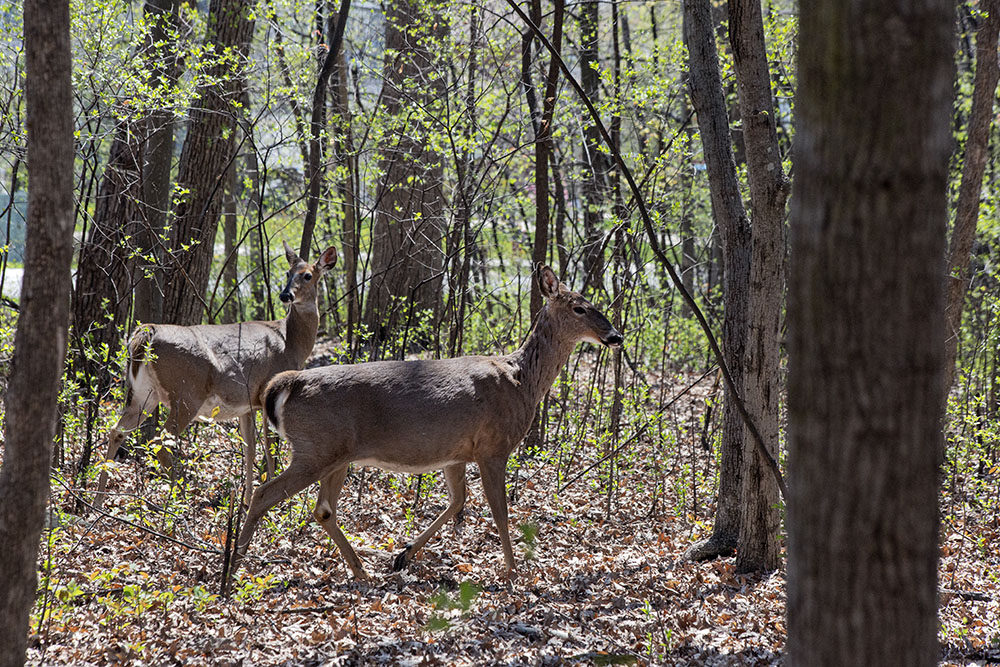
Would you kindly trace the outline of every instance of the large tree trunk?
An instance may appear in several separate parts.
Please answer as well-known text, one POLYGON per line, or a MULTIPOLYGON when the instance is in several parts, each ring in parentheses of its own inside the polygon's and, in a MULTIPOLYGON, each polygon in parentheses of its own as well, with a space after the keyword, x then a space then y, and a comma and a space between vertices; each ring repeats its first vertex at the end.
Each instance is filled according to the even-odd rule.
POLYGON ((214 245, 223 201, 225 174, 235 155, 235 140, 238 134, 239 116, 235 105, 245 84, 241 79, 253 31, 252 4, 246 0, 211 0, 206 41, 217 53, 232 52, 237 60, 235 71, 231 62, 221 62, 208 69, 210 83, 201 88, 196 104, 191 110, 187 136, 181 154, 177 183, 184 195, 174 209, 173 222, 172 256, 168 260, 170 274, 164 297, 164 319, 175 324, 189 325, 201 322, 214 252, 214 245))
POLYGON ((1000 30, 1000 0, 984 0, 981 6, 989 13, 977 34, 976 67, 972 104, 967 133, 963 169, 954 225, 949 246, 947 274, 945 382, 946 396, 953 382, 965 295, 969 282, 969 263, 977 226, 982 182, 988 157, 989 139, 993 108, 1000 71, 997 56, 998 34, 1000 30))
MULTIPOLYGON (((769 447, 771 456, 777 459, 779 435, 780 354, 779 345, 784 279, 785 242, 784 219, 788 184, 783 172, 777 137, 766 52, 760 0, 729 0, 730 41, 733 51, 751 197, 752 250, 746 366, 743 391, 747 411, 769 447)), ((736 563, 737 572, 772 571, 780 565, 778 490, 777 481, 754 444, 748 440, 749 447, 744 451, 740 531, 736 563)))
MULTIPOLYGON (((689 54, 689 80, 692 104, 696 112, 709 181, 713 215, 722 237, 724 262, 723 293, 725 313, 722 344, 735 386, 742 387, 744 374, 743 366, 746 355, 747 325, 751 255, 751 233, 749 221, 741 198, 718 60, 709 0, 684 0, 684 35, 689 54)), ((731 392, 727 386, 724 409, 719 488, 713 534, 709 539, 692 545, 685 557, 701 560, 731 554, 736 546, 740 530, 740 495, 745 435, 743 421, 733 402, 731 392)))
POLYGON ((372 277, 366 305, 366 321, 378 340, 385 340, 398 326, 408 326, 419 311, 432 310, 436 322, 441 309, 441 292, 444 264, 443 240, 445 233, 442 156, 434 150, 428 138, 434 129, 413 107, 433 108, 444 95, 445 78, 435 75, 435 44, 445 36, 447 27, 435 3, 428 5, 414 0, 401 0, 388 5, 385 28, 386 56, 382 97, 392 129, 385 138, 381 154, 384 183, 380 190, 372 238, 372 277))
POLYGON ((120 331, 127 323, 133 292, 131 277, 131 255, 134 249, 130 240, 134 235, 141 215, 141 182, 144 124, 126 119, 119 122, 96 200, 93 220, 80 248, 72 306, 75 341, 80 343, 72 360, 75 370, 86 374, 86 388, 92 398, 100 395, 111 383, 111 368, 105 359, 92 356, 106 344, 112 357, 120 341, 120 331))
POLYGON ((789 383, 788 610, 788 657, 791 665, 936 665, 939 655, 937 636, 937 465, 944 356, 943 281, 953 70, 953 3, 947 1, 866 0, 845 5, 837 0, 817 0, 801 4, 796 169, 791 217, 791 266, 788 312, 789 383))
POLYGON ((0 665, 6 667, 24 664, 29 613, 36 596, 37 553, 49 488, 49 465, 57 418, 57 401, 67 339, 73 223, 73 109, 68 2, 25 0, 23 19, 26 71, 27 147, 29 180, 26 258, 21 301, 5 408, 4 459, 0 477, 0 576, 5 592, 0 597, 0 665))

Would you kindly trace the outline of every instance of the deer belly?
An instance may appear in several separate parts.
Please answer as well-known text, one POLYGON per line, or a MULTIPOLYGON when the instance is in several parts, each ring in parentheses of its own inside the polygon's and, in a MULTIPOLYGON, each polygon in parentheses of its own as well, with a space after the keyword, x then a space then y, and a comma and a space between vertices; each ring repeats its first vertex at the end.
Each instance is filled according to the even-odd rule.
POLYGON ((198 418, 203 421, 226 421, 234 419, 248 412, 250 407, 246 404, 233 405, 226 402, 220 397, 213 394, 206 398, 199 409, 198 414, 198 418))
POLYGON ((447 466, 457 463, 461 463, 461 461, 448 459, 442 459, 438 461, 416 463, 412 463, 393 460, 386 460, 375 457, 354 460, 352 463, 357 466, 373 466, 385 470, 396 472, 412 474, 419 474, 441 469, 447 466))

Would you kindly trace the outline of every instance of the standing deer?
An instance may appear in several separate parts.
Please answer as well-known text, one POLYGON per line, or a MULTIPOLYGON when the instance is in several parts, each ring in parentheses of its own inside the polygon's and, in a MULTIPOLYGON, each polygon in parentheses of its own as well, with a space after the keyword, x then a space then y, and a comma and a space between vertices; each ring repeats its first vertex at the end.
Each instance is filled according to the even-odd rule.
POLYGON ((264 390, 266 417, 291 444, 292 458, 287 470, 255 490, 237 546, 237 552, 229 572, 234 573, 263 514, 283 500, 321 479, 314 516, 336 543, 356 578, 369 579, 358 557, 337 524, 336 508, 349 463, 372 466, 415 474, 443 467, 451 503, 394 561, 394 570, 402 569, 448 519, 459 514, 465 502, 467 463, 478 464, 485 494, 499 533, 508 575, 516 566, 508 530, 508 512, 504 490, 507 458, 528 431, 537 407, 579 341, 589 341, 611 347, 621 345, 623 337, 600 312, 580 294, 567 289, 547 266, 539 274, 540 290, 548 302, 539 313, 534 329, 517 352, 501 356, 468 356, 442 360, 386 361, 285 372, 275 376, 264 390))
MULTIPOLYGON (((302 260, 284 243, 285 253, 290 266, 286 285, 280 294, 281 301, 290 304, 286 318, 276 321, 256 321, 228 324, 183 326, 165 324, 145 325, 138 329, 129 342, 129 363, 126 376, 127 397, 125 406, 116 427, 110 433, 106 459, 111 462, 128 432, 134 430, 158 403, 170 407, 165 429, 176 437, 196 419, 229 420, 238 416, 245 447, 244 458, 246 475, 245 502, 251 498, 255 450, 254 410, 262 409, 261 393, 268 380, 281 371, 302 368, 315 343, 319 320, 317 287, 322 275, 336 264, 337 254, 335 247, 328 247, 314 265, 302 260)), ((99 508, 104 502, 108 471, 102 470, 94 505, 99 508)), ((265 430, 265 451, 269 478, 274 476, 265 430)))

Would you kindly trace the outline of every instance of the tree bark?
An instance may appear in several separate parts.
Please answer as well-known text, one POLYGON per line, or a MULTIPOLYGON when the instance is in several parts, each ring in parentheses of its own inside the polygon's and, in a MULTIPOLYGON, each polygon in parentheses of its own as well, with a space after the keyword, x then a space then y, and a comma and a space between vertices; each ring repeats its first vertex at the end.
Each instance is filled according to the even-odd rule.
POLYGON ((221 61, 208 69, 210 83, 201 88, 196 105, 191 109, 187 136, 181 153, 177 183, 180 190, 185 193, 174 209, 173 222, 172 256, 168 260, 170 274, 164 297, 164 319, 174 324, 189 325, 201 322, 214 252, 214 246, 223 200, 225 175, 230 164, 235 158, 235 140, 238 134, 239 112, 234 106, 245 85, 242 78, 254 26, 252 4, 247 0, 211 0, 206 41, 218 53, 233 53, 236 59, 235 72, 232 63, 221 61))
MULTIPOLYGON (((785 240, 784 221, 788 184, 783 171, 777 136, 766 51, 760 0, 729 0, 729 30, 734 59, 751 198, 752 248, 746 364, 743 393, 747 410, 770 449, 771 456, 777 460, 779 438, 780 350, 780 324, 784 284, 785 240)), ((780 519, 777 481, 768 469, 756 447, 749 443, 743 458, 740 531, 736 562, 736 572, 770 571, 780 565, 780 519)))
MULTIPOLYGON (((586 169, 581 186, 584 200, 583 223, 584 230, 583 263, 584 272, 583 291, 598 290, 602 286, 604 269, 602 219, 607 190, 606 177, 608 169, 605 154, 600 151, 601 139, 599 130, 594 122, 584 119, 583 161, 586 169)), ((580 82, 587 96, 597 108, 600 104, 600 76, 596 68, 598 64, 598 33, 600 14, 598 0, 585 0, 580 6, 580 82)))
POLYGON ((141 216, 141 182, 144 123, 125 119, 118 124, 96 200, 93 220, 80 249, 72 305, 75 342, 74 369, 86 375, 85 389, 91 398, 100 396, 110 385, 112 379, 111 368, 106 359, 93 357, 106 345, 109 355, 114 355, 128 318, 133 292, 131 270, 133 246, 130 240, 137 230, 137 223, 141 216))
MULTIPOLYGON (((559 67, 557 59, 553 57, 550 61, 543 95, 541 116, 536 127, 535 144, 535 181, 536 215, 532 255, 533 269, 547 262, 550 220, 549 193, 549 165, 553 151, 552 130, 559 76, 559 67)), ((554 0, 553 26, 551 42, 556 54, 561 52, 565 5, 565 0, 554 0)), ((532 280, 531 294, 529 310, 532 321, 543 306, 543 298, 540 292, 538 281, 532 280)), ((540 3, 536 1, 532 5, 533 19, 538 26, 541 19, 540 3)))
POLYGON ((432 310, 436 322, 441 309, 441 290, 444 262, 443 240, 445 235, 443 178, 443 159, 429 140, 433 125, 419 115, 414 108, 432 109, 444 95, 445 79, 435 74, 435 46, 445 35, 447 29, 436 4, 427 5, 414 0, 401 0, 388 5, 385 28, 386 56, 382 99, 392 127, 381 150, 384 185, 378 203, 372 235, 372 277, 365 309, 366 320, 378 341, 386 340, 395 328, 409 324, 411 317, 423 310, 432 310))
MULTIPOLYGON (((142 182, 142 204, 143 221, 136 234, 136 243, 140 256, 134 267, 135 296, 133 310, 134 318, 141 322, 155 323, 163 321, 163 255, 159 239, 163 234, 170 205, 170 186, 174 148, 174 119, 170 109, 155 109, 148 116, 142 182)), ((150 37, 146 46, 151 87, 174 86, 179 75, 174 36, 179 26, 179 0, 147 0, 144 9, 145 16, 150 23, 150 37)))
POLYGON ((990 127, 1000 70, 997 57, 998 34, 1000 30, 1000 0, 983 0, 982 7, 988 14, 978 32, 976 40, 976 69, 971 110, 968 125, 963 168, 955 219, 948 252, 946 303, 945 396, 941 414, 946 410, 947 393, 953 384, 963 308, 969 281, 969 264, 978 221, 982 183, 988 156, 990 127))
POLYGON ((943 1, 868 0, 847 4, 834 0, 818 0, 801 4, 796 169, 791 214, 791 263, 788 315, 789 494, 788 499, 788 660, 790 665, 936 665, 939 658, 936 589, 938 528, 937 465, 944 361, 943 280, 953 81, 953 2, 943 1))
MULTIPOLYGON (((751 256, 751 229, 740 193, 729 123, 718 60, 709 0, 684 0, 684 35, 689 54, 689 81, 692 104, 696 112, 710 186, 712 211, 722 239, 724 264, 723 293, 725 316, 723 325, 722 342, 735 386, 742 387, 746 350, 751 256)), ((731 554, 736 546, 740 530, 740 499, 745 436, 743 420, 734 405, 731 391, 727 386, 724 405, 719 488, 713 532, 709 539, 692 546, 685 555, 689 558, 700 560, 731 554)))
POLYGON ((23 22, 26 69, 27 148, 29 177, 26 257, 19 316, 5 407, 4 462, 0 474, 0 575, 5 591, 0 597, 0 665, 5 667, 24 664, 30 610, 35 600, 37 556, 49 488, 49 466, 56 427, 59 384, 67 342, 74 203, 73 192, 74 136, 68 1, 25 0, 23 22))

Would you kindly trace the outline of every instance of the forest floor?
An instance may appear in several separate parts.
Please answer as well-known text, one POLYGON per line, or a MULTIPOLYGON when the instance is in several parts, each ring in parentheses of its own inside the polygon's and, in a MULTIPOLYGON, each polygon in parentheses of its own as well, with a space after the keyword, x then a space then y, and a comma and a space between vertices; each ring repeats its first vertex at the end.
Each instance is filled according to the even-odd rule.
MULTIPOLYGON (((581 441, 560 452, 524 458, 507 479, 517 497, 509 509, 519 567, 513 582, 500 580, 503 554, 473 465, 462 532, 447 524, 403 573, 389 572, 394 553, 447 505, 444 483, 436 482, 418 496, 414 477, 358 468, 348 477, 340 507, 340 521, 373 578, 372 583, 356 583, 324 531, 312 519, 313 492, 302 493, 273 509, 258 531, 231 599, 218 596, 229 497, 240 466, 234 427, 209 425, 193 431, 199 453, 185 461, 187 486, 182 492, 151 470, 151 458, 116 465, 106 512, 77 511, 72 483, 53 480, 53 518, 40 552, 40 601, 32 614, 29 665, 149 664, 153 665, 562 664, 781 665, 785 636, 785 569, 761 576, 735 575, 732 558, 700 564, 681 560, 685 548, 711 530, 713 457, 681 435, 668 451, 650 428, 620 455, 613 474, 600 464, 560 492, 560 488, 601 458, 601 447, 581 441)), ((1000 566, 998 517, 944 495, 945 514, 940 561, 942 665, 1000 664, 1000 566)), ((672 407, 674 424, 703 415, 710 382, 699 384, 672 407)), ((666 379, 666 395, 675 395, 699 376, 679 374, 666 379)))

